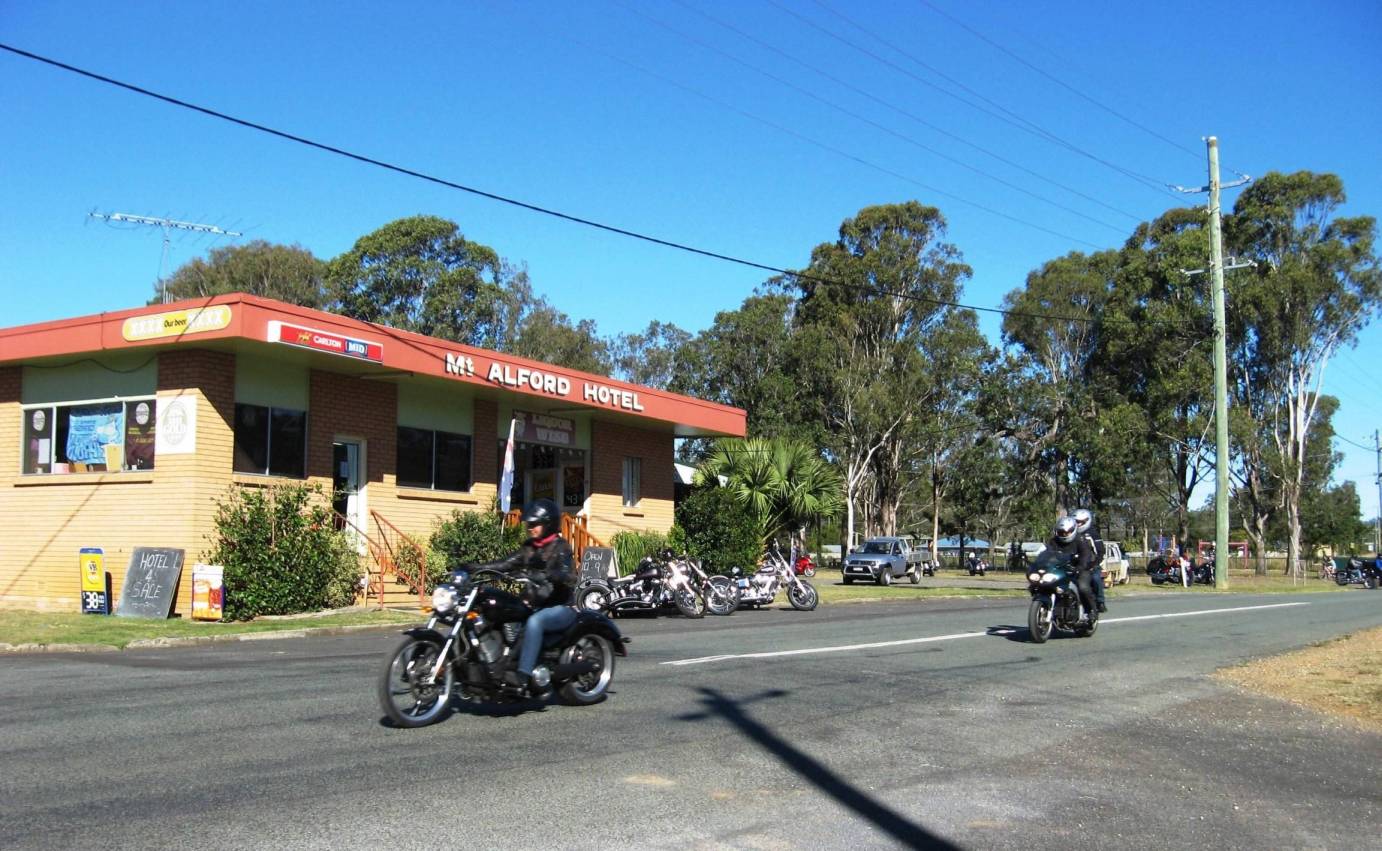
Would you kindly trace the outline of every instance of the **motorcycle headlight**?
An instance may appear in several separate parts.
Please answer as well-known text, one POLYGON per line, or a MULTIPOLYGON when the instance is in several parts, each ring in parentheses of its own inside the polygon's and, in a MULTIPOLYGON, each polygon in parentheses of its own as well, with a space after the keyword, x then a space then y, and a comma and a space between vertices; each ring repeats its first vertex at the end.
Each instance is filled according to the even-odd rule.
POLYGON ((1036 582, 1040 580, 1041 574, 1033 572, 1028 574, 1027 578, 1032 582, 1036 582))
POLYGON ((455 609, 459 601, 456 591, 448 585, 440 585, 432 592, 432 609, 439 614, 445 614, 455 609))
POLYGON ((1056 574, 1052 573, 1047 573, 1042 575, 1040 581, 1043 583, 1055 583, 1058 578, 1056 574))

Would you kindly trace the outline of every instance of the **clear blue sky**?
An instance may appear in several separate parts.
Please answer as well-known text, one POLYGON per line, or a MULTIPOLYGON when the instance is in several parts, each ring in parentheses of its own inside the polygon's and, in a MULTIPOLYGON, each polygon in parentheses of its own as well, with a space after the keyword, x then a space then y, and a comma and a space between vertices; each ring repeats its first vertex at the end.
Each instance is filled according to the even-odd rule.
MULTIPOLYGON (((1 42, 200 105, 450 180, 591 219, 775 266, 798 267, 860 207, 915 198, 939 207, 974 274, 964 300, 992 308, 1039 263, 1070 251, 1119 246, 1139 221, 1203 196, 1172 196, 1122 172, 1187 186, 1206 182, 1202 136, 1219 136, 1226 173, 1308 169, 1341 174, 1350 197, 1344 214, 1382 214, 1382 113, 1375 102, 1382 87, 1382 5, 1364 2, 1046 2, 751 0, 729 2, 592 0, 578 3, 10 3, 0 13, 1 42), (974 32, 1168 140, 1131 125, 999 50, 974 32)), ((528 266, 536 288, 574 318, 592 318, 604 334, 637 331, 656 318, 697 332, 749 294, 765 274, 573 225, 315 151, 0 52, 0 327, 138 305, 148 298, 159 270, 161 235, 153 228, 125 230, 86 219, 92 209, 201 221, 333 257, 369 231, 399 217, 426 212, 455 220, 467 235, 528 266)), ((1382 422, 1382 334, 1375 326, 1330 366, 1325 389, 1343 399, 1335 424, 1342 435, 1365 445, 1382 422)), ((1374 453, 1337 443, 1347 457, 1337 476, 1357 481, 1367 517, 1377 513, 1374 453)), ((175 234, 168 271, 222 242, 175 234)), ((996 340, 996 317, 983 325, 996 340)))

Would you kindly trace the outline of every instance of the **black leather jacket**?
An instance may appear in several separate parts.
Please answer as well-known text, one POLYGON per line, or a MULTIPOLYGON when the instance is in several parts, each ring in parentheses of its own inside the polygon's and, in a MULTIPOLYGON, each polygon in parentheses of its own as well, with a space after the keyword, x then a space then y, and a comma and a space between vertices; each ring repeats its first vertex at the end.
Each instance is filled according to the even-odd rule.
POLYGON ((1071 557, 1071 569, 1078 571, 1088 570, 1095 566, 1095 554, 1093 546, 1087 535, 1078 535, 1068 543, 1063 543, 1054 538, 1047 541, 1046 548, 1062 555, 1071 557))
POLYGON ((570 604, 572 597, 573 573, 573 552, 567 540, 559 536, 539 548, 531 542, 524 543, 518 550, 501 560, 474 566, 504 572, 525 572, 532 583, 528 599, 537 609, 570 604))

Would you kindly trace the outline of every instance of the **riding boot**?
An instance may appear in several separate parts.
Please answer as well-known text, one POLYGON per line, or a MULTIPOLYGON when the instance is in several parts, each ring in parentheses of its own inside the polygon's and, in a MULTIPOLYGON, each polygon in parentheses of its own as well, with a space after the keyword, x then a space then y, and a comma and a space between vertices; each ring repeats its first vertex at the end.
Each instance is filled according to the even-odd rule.
POLYGON ((1104 600, 1099 600, 1096 604, 1098 612, 1102 614, 1107 612, 1107 608, 1106 604, 1104 600))
POLYGON ((530 683, 530 675, 514 670, 508 670, 503 673, 502 680, 504 686, 517 693, 527 693, 530 683))

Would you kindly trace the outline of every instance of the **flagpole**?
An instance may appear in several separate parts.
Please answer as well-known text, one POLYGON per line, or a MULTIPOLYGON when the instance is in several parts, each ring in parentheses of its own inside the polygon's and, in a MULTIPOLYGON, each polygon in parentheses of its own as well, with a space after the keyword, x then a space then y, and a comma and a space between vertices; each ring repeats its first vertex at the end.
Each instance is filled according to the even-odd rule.
POLYGON ((500 518, 500 532, 503 532, 505 520, 510 509, 512 487, 515 470, 514 454, 515 418, 511 417, 510 426, 505 452, 503 467, 499 484, 499 500, 501 509, 500 518))

